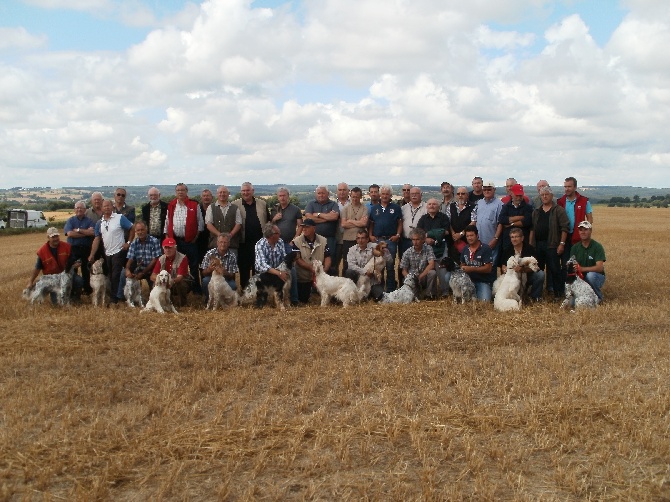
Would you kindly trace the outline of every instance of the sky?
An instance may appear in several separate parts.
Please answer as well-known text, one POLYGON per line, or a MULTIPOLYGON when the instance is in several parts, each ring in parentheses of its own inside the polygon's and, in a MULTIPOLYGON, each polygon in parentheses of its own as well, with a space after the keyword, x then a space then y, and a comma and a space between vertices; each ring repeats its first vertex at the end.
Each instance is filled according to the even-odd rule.
POLYGON ((670 10, 663 0, 468 0, 207 0, 3 0, 0 4, 0 187, 144 185, 184 182, 237 185, 246 180, 256 184, 398 184, 439 185, 443 180, 465 185, 478 175, 501 186, 509 176, 528 186, 543 178, 558 187, 568 175, 577 177, 579 185, 623 185, 670 188, 670 10))

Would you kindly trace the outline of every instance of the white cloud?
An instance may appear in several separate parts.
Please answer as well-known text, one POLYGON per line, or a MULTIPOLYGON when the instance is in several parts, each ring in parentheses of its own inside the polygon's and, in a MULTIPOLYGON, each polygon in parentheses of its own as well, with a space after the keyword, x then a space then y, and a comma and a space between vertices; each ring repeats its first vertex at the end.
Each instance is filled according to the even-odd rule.
POLYGON ((10 49, 18 49, 22 50, 29 49, 34 49, 42 47, 46 44, 48 38, 44 35, 32 35, 23 27, 10 28, 6 27, 0 27, 0 51, 10 49))

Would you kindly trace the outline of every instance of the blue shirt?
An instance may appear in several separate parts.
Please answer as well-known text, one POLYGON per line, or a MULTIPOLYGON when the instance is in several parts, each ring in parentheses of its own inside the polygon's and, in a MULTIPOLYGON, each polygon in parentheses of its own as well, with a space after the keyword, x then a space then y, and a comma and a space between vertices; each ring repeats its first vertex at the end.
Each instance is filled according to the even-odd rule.
POLYGON ((141 242, 139 238, 135 238, 128 249, 127 258, 135 260, 135 268, 146 268, 153 259, 161 256, 162 252, 161 246, 159 240, 153 236, 147 235, 144 243, 141 242))
POLYGON ((255 244, 255 268, 258 273, 268 272, 269 269, 279 267, 286 255, 285 246, 283 240, 280 238, 273 248, 266 238, 262 238, 255 244))
POLYGON ((495 197, 489 201, 485 199, 478 200, 476 204, 476 210, 472 214, 478 230, 480 240, 485 243, 489 243, 495 236, 499 218, 503 205, 501 201, 495 197))
MULTIPOLYGON (((474 253, 470 253, 470 246, 466 245, 461 253, 461 263, 467 266, 475 266, 480 267, 492 262, 492 249, 486 244, 480 243, 480 247, 476 249, 474 253)), ((485 273, 473 272, 468 274, 473 282, 483 282, 488 283, 492 282, 490 273, 485 273)))
POLYGON ((402 211, 399 205, 391 202, 384 208, 381 204, 377 204, 371 207, 370 214, 370 219, 374 222, 373 233, 374 237, 389 237, 398 234, 398 221, 402 219, 402 211))
MULTIPOLYGON (((65 234, 78 228, 84 229, 93 228, 95 227, 95 222, 86 216, 80 219, 75 215, 67 220, 63 230, 65 234)), ((93 236, 71 237, 67 236, 67 242, 72 246, 77 246, 92 247, 93 236)))
MULTIPOLYGON (((575 218, 575 204, 578 198, 576 196, 575 199, 571 201, 566 198, 565 203, 565 210, 567 214, 569 221, 569 234, 572 234, 574 232, 575 218)), ((589 200, 587 200, 586 209, 586 214, 592 214, 592 208, 589 200)))

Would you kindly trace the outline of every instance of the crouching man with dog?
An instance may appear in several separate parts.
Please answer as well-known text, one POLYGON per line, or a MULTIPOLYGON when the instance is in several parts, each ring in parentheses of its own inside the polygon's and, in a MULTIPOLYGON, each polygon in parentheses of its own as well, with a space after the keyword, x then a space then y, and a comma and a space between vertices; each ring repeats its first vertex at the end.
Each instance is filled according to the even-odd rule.
POLYGON ((460 259, 461 263, 461 268, 471 279, 475 286, 476 296, 479 301, 490 302, 492 298, 492 291, 491 274, 493 267, 492 250, 487 244, 480 242, 479 235, 476 225, 468 225, 464 230, 467 246, 462 250, 460 259))
MULTIPOLYGON (((47 242, 37 250, 37 260, 29 281, 26 286, 28 290, 32 290, 35 286, 40 270, 44 276, 53 276, 55 286, 60 283, 55 276, 65 271, 70 271, 72 268, 77 269, 80 265, 75 254, 71 252, 71 246, 67 243, 60 241, 60 234, 57 228, 51 226, 47 231, 47 242)), ((75 301, 79 300, 84 283, 82 277, 73 273, 71 296, 75 301)), ((48 284, 45 284, 45 291, 49 289, 51 301, 54 305, 58 303, 58 296, 54 287, 47 288, 48 284)))
MULTIPOLYGON (((509 237, 511 242, 511 247, 504 249, 501 257, 502 269, 503 275, 507 270, 507 262, 510 257, 514 255, 518 256, 519 258, 536 257, 536 252, 534 247, 524 241, 524 234, 522 228, 512 228, 509 233, 509 237)), ((526 281, 521 280, 522 284, 530 284, 532 301, 539 302, 542 300, 542 292, 545 278, 545 274, 543 270, 534 271, 527 266, 519 265, 514 270, 520 274, 526 274, 526 281)), ((522 296, 526 291, 521 291, 522 296)))
MULTIPOLYGON (((363 228, 359 228, 356 234, 356 244, 348 249, 346 260, 348 266, 343 275, 358 284, 361 274, 369 276, 371 288, 368 296, 377 301, 382 298, 384 291, 384 286, 378 279, 374 269, 366 272, 366 266, 374 256, 373 252, 377 248, 377 244, 370 242, 367 230, 363 228)), ((383 249, 383 256, 376 258, 385 262, 384 268, 393 261, 390 253, 387 249, 383 249)))
POLYGON ((187 256, 177 251, 177 244, 174 238, 167 238, 163 239, 162 246, 164 254, 159 257, 151 275, 151 281, 155 282, 158 274, 164 270, 168 272, 172 279, 173 283, 171 287, 173 301, 178 299, 179 306, 185 306, 187 302, 187 296, 190 289, 190 285, 191 277, 189 273, 189 264, 187 256))
POLYGON ((423 292, 423 298, 428 299, 433 299, 437 298, 435 262, 435 255, 431 246, 426 243, 426 231, 420 228, 415 228, 410 233, 410 238, 413 245, 403 253, 400 264, 403 276, 406 277, 411 273, 416 275, 419 284, 423 292))
POLYGON ((302 230, 302 234, 295 238, 293 242, 293 252, 297 255, 295 263, 298 276, 298 295, 300 303, 307 304, 310 298, 313 284, 313 261, 318 260, 323 264, 324 270, 328 270, 331 264, 330 250, 326 238, 316 233, 316 224, 314 220, 310 218, 305 218, 301 224, 302 230))
POLYGON ((237 258, 230 246, 231 240, 229 233, 219 233, 216 239, 216 247, 208 251, 204 257, 201 266, 202 285, 206 306, 209 300, 209 286, 215 267, 212 263, 213 258, 218 259, 223 268, 222 274, 225 280, 234 292, 237 288, 235 277, 238 270, 237 258))
POLYGON ((578 224, 578 229, 580 241, 572 246, 571 253, 578 262, 585 281, 592 287, 598 298, 598 303, 602 303, 603 299, 602 288, 605 282, 605 276, 604 263, 606 259, 604 247, 598 242, 591 238, 592 232, 592 224, 588 221, 584 220, 578 224))

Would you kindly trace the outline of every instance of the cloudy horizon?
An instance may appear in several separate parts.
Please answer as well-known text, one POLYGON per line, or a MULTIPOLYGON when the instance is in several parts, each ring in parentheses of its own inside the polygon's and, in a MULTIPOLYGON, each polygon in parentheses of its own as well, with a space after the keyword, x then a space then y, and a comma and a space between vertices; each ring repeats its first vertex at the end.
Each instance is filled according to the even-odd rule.
POLYGON ((334 184, 338 182, 437 185, 443 180, 466 181, 477 175, 501 185, 509 175, 528 186, 543 178, 559 187, 566 176, 576 176, 581 186, 618 185, 670 188, 670 150, 666 137, 670 122, 670 57, 665 49, 670 41, 670 12, 662 1, 634 0, 615 2, 512 0, 497 2, 334 0, 213 0, 201 2, 170 0, 7 0, 0 8, 0 167, 3 173, 1 187, 199 184, 334 184))

